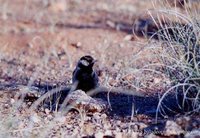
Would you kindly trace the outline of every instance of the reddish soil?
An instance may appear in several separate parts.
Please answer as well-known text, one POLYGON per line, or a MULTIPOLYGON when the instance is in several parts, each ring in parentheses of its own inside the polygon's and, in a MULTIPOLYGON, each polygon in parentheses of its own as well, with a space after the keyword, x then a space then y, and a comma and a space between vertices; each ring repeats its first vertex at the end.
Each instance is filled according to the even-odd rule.
MULTIPOLYGON (((8 116, 16 121, 18 116, 17 123, 9 128, 9 136, 26 137, 27 135, 45 137, 49 134, 50 137, 66 137, 74 134, 75 137, 81 137, 85 135, 92 135, 100 131, 104 134, 110 135, 110 130, 115 137, 123 133, 122 137, 134 136, 135 132, 132 135, 132 129, 130 135, 126 135, 126 131, 130 131, 129 122, 139 123, 133 126, 141 127, 137 131, 143 130, 145 125, 150 126, 155 121, 154 116, 148 116, 151 112, 151 106, 154 110, 157 107, 144 102, 144 99, 136 98, 137 107, 144 103, 143 108, 132 118, 130 117, 132 112, 132 102, 126 102, 131 97, 122 95, 114 95, 111 99, 111 104, 113 104, 113 111, 106 115, 105 121, 102 114, 96 115, 97 119, 92 115, 86 115, 84 119, 76 112, 70 112, 56 121, 56 125, 54 124, 56 113, 50 113, 44 109, 33 113, 28 110, 29 105, 25 102, 20 109, 14 109, 18 101, 13 101, 14 97, 12 93, 19 93, 19 90, 15 91, 11 87, 16 86, 39 85, 37 84, 52 85, 63 85, 71 83, 71 75, 79 58, 84 55, 91 55, 98 61, 95 67, 99 75, 101 85, 109 88, 113 87, 118 88, 122 88, 140 92, 147 95, 153 95, 156 93, 162 93, 167 87, 169 83, 169 79, 164 75, 160 75, 143 71, 136 71, 149 63, 157 63, 158 59, 153 56, 157 52, 147 48, 153 45, 161 44, 155 40, 149 40, 132 35, 132 27, 135 20, 139 17, 148 9, 156 8, 148 1, 126 0, 96 1, 75 1, 71 0, 67 1, 59 1, 51 2, 48 0, 23 1, 19 0, 12 1, 0 0, 0 81, 0 103, 1 111, 0 115, 3 119, 0 128, 2 136, 7 135, 7 130, 2 128, 6 126, 10 122, 6 122, 8 116), (106 122, 99 123, 105 125, 98 127, 98 123, 95 124, 94 120, 98 121, 98 116, 106 122), (33 123, 31 127, 28 124, 29 118, 33 123), (44 132, 47 127, 46 133, 41 133, 40 128, 44 132), (37 121, 38 115, 40 119, 37 121), (104 131, 109 129, 109 132, 104 131), (85 120, 85 123, 81 122, 85 120)), ((187 123, 193 124, 197 119, 191 122, 195 115, 182 124, 187 123)), ((147 97, 146 101, 151 101, 152 104, 158 101, 157 97, 155 100, 147 97)), ((145 136, 141 132, 136 135, 145 136)), ((106 100, 105 94, 101 98, 106 100)), ((161 122, 166 122, 167 119, 161 120, 161 122)), ((198 124, 193 128, 199 127, 198 124)))

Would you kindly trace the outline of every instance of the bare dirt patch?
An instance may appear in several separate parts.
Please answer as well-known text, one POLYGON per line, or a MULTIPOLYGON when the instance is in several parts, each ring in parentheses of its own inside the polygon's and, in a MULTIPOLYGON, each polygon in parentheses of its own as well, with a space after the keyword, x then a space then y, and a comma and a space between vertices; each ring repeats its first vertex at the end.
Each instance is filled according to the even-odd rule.
POLYGON ((124 1, 120 0, 114 1, 70 1, 50 1, 46 0, 26 1, 17 0, 13 1, 7 1, 1 0, 0 13, 0 102, 1 111, 0 118, 0 136, 21 137, 82 137, 86 136, 97 137, 135 137, 150 135, 166 136, 177 135, 182 136, 187 131, 192 132, 199 128, 199 116, 195 114, 190 116, 183 116, 179 114, 173 117, 159 118, 159 123, 155 125, 155 111, 159 99, 159 95, 163 93, 169 84, 169 78, 163 74, 153 73, 145 68, 146 63, 158 63, 158 59, 153 56, 158 52, 151 49, 152 45, 160 45, 160 43, 154 40, 149 40, 132 35, 132 26, 135 20, 147 9, 155 8, 150 1, 132 1, 128 0, 124 1), (129 91, 141 93, 142 97, 138 96, 126 95, 122 93, 117 94, 113 93, 101 93, 94 98, 100 98, 109 103, 112 108, 105 112, 99 113, 90 113, 82 111, 73 110, 63 115, 59 112, 51 112, 48 108, 41 107, 35 111, 30 111, 29 108, 34 101, 29 101, 23 102, 15 98, 16 94, 20 94, 24 91, 31 91, 30 87, 37 87, 38 92, 49 90, 56 86, 64 86, 71 83, 71 75, 79 58, 84 55, 90 54, 98 61, 95 67, 99 75, 101 85, 110 88, 122 88, 129 91), (176 133, 169 133, 168 129, 177 129, 176 133), (172 119, 174 123, 171 122, 165 123, 172 119), (20 89, 22 87, 26 89, 20 89))

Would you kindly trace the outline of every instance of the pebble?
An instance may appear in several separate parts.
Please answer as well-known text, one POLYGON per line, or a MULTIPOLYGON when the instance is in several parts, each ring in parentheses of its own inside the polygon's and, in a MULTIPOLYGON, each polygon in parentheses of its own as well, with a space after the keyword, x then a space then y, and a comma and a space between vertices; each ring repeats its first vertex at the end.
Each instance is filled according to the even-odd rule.
POLYGON ((66 120, 67 119, 63 116, 55 118, 56 121, 62 123, 64 123, 66 120))
POLYGON ((10 101, 12 105, 13 103, 14 105, 15 101, 12 97, 10 101))
POLYGON ((50 113, 50 110, 46 108, 44 109, 46 110, 44 110, 47 115, 50 113))
POLYGON ((182 129, 176 122, 172 121, 167 121, 166 124, 165 129, 166 133, 165 131, 166 135, 166 136, 179 135, 185 132, 182 130, 182 129))
POLYGON ((123 138, 123 134, 120 132, 116 132, 115 134, 115 138, 123 138))
POLYGON ((53 117, 50 113, 48 116, 47 114, 47 118, 50 120, 54 118, 53 117))
POLYGON ((99 120, 101 118, 99 113, 94 113, 93 116, 94 119, 99 120))
POLYGON ((121 121, 119 120, 117 120, 116 123, 116 125, 120 126, 121 125, 121 121))
POLYGON ((4 108, 8 108, 9 106, 9 104, 4 104, 4 108))
POLYGON ((72 128, 72 125, 66 125, 67 128, 70 129, 72 128))
POLYGON ((31 116, 30 119, 33 123, 39 123, 41 121, 37 114, 35 114, 31 116))
POLYGON ((82 43, 80 42, 79 43, 78 41, 77 46, 79 49, 82 45, 82 43))
POLYGON ((192 130, 194 131, 190 131, 185 134, 185 138, 199 138, 200 134, 200 130, 192 130))
POLYGON ((133 35, 127 35, 124 37, 124 41, 133 41, 134 39, 133 35))
POLYGON ((105 133, 105 135, 109 135, 112 136, 112 131, 110 130, 106 130, 105 133))
POLYGON ((104 134, 103 132, 98 132, 95 134, 95 138, 103 138, 104 134))
POLYGON ((111 124, 108 122, 104 124, 104 129, 110 129, 111 128, 111 124))
POLYGON ((107 115, 105 113, 100 116, 104 119, 108 118, 107 117, 107 115))

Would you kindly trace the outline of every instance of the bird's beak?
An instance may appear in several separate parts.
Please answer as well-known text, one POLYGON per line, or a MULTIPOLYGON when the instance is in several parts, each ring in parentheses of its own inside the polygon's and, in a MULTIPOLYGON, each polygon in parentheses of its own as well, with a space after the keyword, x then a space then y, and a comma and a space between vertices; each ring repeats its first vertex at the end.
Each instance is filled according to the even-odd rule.
POLYGON ((93 64, 97 62, 99 60, 93 60, 92 64, 93 62, 93 64))

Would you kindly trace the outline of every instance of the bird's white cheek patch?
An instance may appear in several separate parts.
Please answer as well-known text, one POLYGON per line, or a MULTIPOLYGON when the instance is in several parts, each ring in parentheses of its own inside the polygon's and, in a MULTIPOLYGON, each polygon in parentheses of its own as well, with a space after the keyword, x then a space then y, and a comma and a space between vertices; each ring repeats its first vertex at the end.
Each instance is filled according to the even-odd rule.
POLYGON ((88 66, 89 64, 89 62, 85 60, 81 60, 81 62, 84 66, 88 66))

